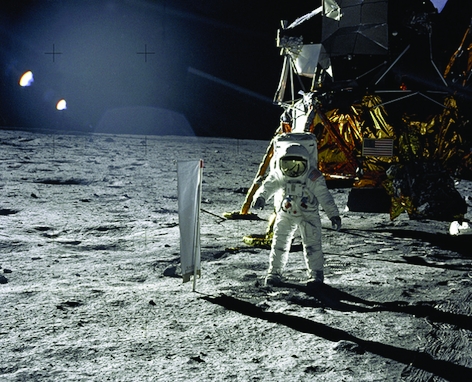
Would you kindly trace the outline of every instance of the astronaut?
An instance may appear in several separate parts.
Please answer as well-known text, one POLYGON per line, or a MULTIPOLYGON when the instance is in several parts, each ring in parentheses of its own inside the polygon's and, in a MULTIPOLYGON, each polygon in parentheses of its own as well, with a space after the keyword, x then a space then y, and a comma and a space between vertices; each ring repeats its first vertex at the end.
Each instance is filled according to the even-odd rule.
POLYGON ((269 266, 267 275, 265 279, 265 285, 276 286, 281 284, 283 280, 283 272, 288 260, 288 255, 294 234, 298 227, 301 237, 308 278, 307 287, 315 287, 322 284, 324 280, 324 260, 321 241, 321 221, 319 211, 320 204, 332 223, 333 229, 339 230, 341 226, 341 220, 338 209, 330 192, 327 187, 325 179, 321 172, 317 169, 317 144, 315 136, 310 133, 287 133, 280 136, 275 142, 274 156, 269 174, 254 195, 252 208, 263 209, 267 200, 273 197, 276 216, 273 233, 273 237, 269 260, 269 266))

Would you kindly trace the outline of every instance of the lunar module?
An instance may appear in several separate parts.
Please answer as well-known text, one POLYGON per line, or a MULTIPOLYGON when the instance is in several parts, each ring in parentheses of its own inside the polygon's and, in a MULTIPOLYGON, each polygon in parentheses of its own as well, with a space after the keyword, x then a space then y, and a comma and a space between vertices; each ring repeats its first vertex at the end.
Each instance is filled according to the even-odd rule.
MULTIPOLYGON (((440 25, 440 12, 446 1, 378 0, 323 0, 319 7, 292 22, 283 21, 275 39, 283 60, 280 79, 273 102, 281 107, 280 124, 277 128, 240 211, 224 214, 228 218, 254 219, 249 210, 253 195, 270 169, 275 147, 282 134, 312 134, 317 139, 319 168, 333 187, 351 187, 347 206, 351 211, 374 212, 388 212, 392 220, 405 211, 411 219, 427 219, 451 221, 462 221, 467 210, 467 204, 455 188, 454 177, 470 176, 472 167, 470 131, 469 121, 460 105, 470 102, 469 86, 472 80, 472 33, 469 25, 461 41, 446 41, 458 47, 452 57, 436 59, 436 51, 443 52, 443 41, 435 42, 434 26, 440 25)), ((268 231, 260 240, 270 241, 270 224, 268 231)))

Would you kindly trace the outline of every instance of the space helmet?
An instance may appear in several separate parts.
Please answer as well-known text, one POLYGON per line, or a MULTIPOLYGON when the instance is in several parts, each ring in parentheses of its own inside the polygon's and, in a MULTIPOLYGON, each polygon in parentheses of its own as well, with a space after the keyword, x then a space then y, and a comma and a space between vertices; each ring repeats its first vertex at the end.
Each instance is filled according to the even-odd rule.
POLYGON ((305 147, 298 143, 294 143, 285 147, 284 153, 277 159, 277 164, 279 172, 285 177, 292 178, 299 178, 307 174, 308 170, 310 167, 310 161, 309 154, 305 147))
POLYGON ((318 163, 318 152, 316 136, 310 133, 285 133, 277 137, 274 144, 274 156, 273 167, 280 171, 283 176, 297 177, 302 176, 305 172, 302 170, 306 170, 311 167, 317 167, 318 163))

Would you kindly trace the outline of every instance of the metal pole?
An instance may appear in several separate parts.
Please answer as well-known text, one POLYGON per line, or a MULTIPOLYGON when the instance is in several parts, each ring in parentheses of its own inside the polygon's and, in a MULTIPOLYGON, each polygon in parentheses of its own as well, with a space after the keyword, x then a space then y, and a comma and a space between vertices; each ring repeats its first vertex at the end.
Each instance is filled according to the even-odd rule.
POLYGON ((407 51, 410 47, 410 45, 408 45, 404 50, 397 58, 389 67, 384 73, 375 83, 376 86, 383 78, 392 68, 400 59, 407 51))
POLYGON ((197 252, 199 255, 200 249, 200 211, 201 205, 202 183, 203 161, 204 160, 200 160, 199 166, 198 179, 198 191, 195 203, 196 203, 196 220, 194 238, 194 257, 193 262, 194 266, 193 283, 193 292, 196 292, 197 267, 197 252))

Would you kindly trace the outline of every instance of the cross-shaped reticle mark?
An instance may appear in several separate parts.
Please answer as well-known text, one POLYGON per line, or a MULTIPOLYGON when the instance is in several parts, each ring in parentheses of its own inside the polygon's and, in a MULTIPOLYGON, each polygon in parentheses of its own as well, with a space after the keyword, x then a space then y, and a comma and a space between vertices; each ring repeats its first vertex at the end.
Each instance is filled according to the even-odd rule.
POLYGON ((62 52, 57 52, 55 49, 55 44, 53 44, 52 52, 45 52, 45 54, 52 55, 53 59, 53 62, 55 62, 55 56, 58 55, 62 54, 62 52))
POLYGON ((137 54, 139 54, 144 55, 145 59, 145 62, 147 62, 147 56, 153 54, 155 54, 155 52, 149 52, 147 49, 147 44, 145 44, 144 47, 145 47, 144 52, 137 52, 137 54))

